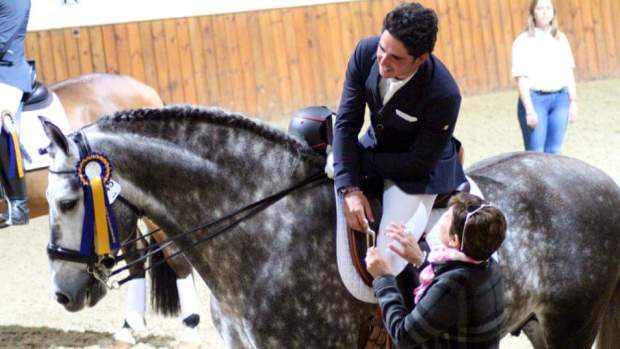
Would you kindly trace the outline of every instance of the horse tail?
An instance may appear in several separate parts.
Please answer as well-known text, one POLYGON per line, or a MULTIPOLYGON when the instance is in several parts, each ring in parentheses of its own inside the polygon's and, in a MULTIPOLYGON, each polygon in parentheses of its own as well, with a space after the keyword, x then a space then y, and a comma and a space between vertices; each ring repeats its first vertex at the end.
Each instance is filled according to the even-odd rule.
POLYGON ((620 341, 620 282, 617 282, 615 289, 611 297, 610 302, 606 308, 602 319, 601 326, 599 329, 596 348, 599 349, 610 349, 617 348, 620 341))
MULTIPOLYGON (((150 269, 151 287, 151 304, 156 313, 166 316, 175 316, 179 314, 180 308, 180 301, 176 282, 177 276, 171 267, 166 263, 162 263, 157 266, 150 269)), ((150 265, 154 265, 160 261, 164 260, 164 256, 163 251, 160 251, 150 256, 150 265)))

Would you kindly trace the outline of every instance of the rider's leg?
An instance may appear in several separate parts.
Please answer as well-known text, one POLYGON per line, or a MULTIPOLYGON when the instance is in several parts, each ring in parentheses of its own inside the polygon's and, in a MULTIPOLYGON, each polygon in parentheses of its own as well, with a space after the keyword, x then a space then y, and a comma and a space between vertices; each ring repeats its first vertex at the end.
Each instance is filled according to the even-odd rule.
POLYGON ((198 327, 200 320, 199 309, 199 305, 193 278, 191 272, 186 278, 178 278, 176 282, 181 309, 181 316, 183 320, 184 332, 181 340, 182 342, 199 343, 198 327))
MULTIPOLYGON (((6 131, 15 126, 8 119, 1 122, 5 123, 3 130, 0 136, 0 172, 1 182, 8 200, 8 214, 0 215, 0 220, 4 219, 7 223, 15 225, 24 224, 28 224, 28 211, 25 181, 25 177, 19 175, 15 169, 16 164, 11 164, 11 155, 9 146, 12 141, 11 135, 6 131), (13 170, 11 172, 11 166, 13 166, 13 170)), ((0 83, 0 95, 2 95, 2 100, 0 103, 0 112, 4 119, 5 114, 11 115, 15 121, 21 110, 20 104, 23 92, 15 87, 0 83)), ((18 159, 13 159, 13 161, 22 161, 21 157, 18 159)))
POLYGON ((407 262, 390 250, 387 246, 393 241, 385 236, 385 230, 391 223, 400 223, 405 225, 408 232, 414 236, 419 241, 425 231, 434 202, 437 195, 433 194, 407 194, 390 181, 384 180, 383 209, 377 242, 378 247, 382 254, 386 258, 397 278, 397 282, 403 296, 406 305, 408 309, 413 309, 413 289, 417 286, 418 278, 416 269, 407 262))

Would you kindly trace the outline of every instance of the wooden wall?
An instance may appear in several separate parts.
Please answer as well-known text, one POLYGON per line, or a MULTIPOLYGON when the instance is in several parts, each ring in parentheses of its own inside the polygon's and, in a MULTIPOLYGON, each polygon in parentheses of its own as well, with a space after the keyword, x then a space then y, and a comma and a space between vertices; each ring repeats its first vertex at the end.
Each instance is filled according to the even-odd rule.
MULTIPOLYGON (((37 59, 40 80, 50 83, 90 72, 106 72, 132 75, 157 89, 167 103, 183 103, 216 105, 269 119, 289 114, 300 107, 317 104, 335 107, 339 99, 347 60, 358 39, 379 33, 383 16, 401 1, 387 0, 369 0, 312 6, 239 13, 33 32, 28 33, 26 44, 27 56, 37 59)), ((468 94, 512 88, 510 77, 511 43, 524 26, 529 0, 427 0, 421 2, 436 9, 440 19, 440 31, 436 53, 452 71, 464 92, 468 94)), ((614 20, 612 15, 620 13, 620 0, 556 0, 561 28, 567 34, 575 56, 579 80, 620 76, 620 21, 614 20)))

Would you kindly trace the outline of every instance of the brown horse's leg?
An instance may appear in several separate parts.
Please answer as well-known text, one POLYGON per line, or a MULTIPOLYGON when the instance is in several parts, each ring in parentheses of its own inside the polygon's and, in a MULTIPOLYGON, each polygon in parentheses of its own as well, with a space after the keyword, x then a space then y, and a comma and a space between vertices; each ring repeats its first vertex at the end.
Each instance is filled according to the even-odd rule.
MULTIPOLYGON (((190 275, 192 271, 192 267, 186 259, 184 255, 179 254, 174 257, 170 258, 170 256, 179 252, 178 247, 173 243, 168 246, 169 247, 164 248, 163 252, 169 266, 170 266, 177 276, 177 278, 183 279, 190 275)), ((159 243, 166 240, 168 236, 161 230, 153 235, 154 240, 159 243)), ((143 219, 149 231, 153 231, 158 228, 154 223, 147 219, 143 219)))

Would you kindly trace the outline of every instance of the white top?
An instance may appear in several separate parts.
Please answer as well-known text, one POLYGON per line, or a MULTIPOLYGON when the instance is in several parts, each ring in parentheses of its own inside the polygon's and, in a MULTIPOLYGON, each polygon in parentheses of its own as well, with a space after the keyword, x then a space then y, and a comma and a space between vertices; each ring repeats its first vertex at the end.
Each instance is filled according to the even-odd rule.
POLYGON ((534 90, 549 91, 557 91, 567 86, 569 82, 570 72, 575 66, 574 60, 569 43, 566 37, 563 33, 559 33, 559 39, 554 38, 550 33, 548 33, 536 28, 534 37, 525 32, 521 33, 515 40, 512 47, 512 77, 527 77, 530 83, 530 88, 534 90))
POLYGON ((415 72, 406 78, 401 80, 394 78, 381 78, 379 85, 379 89, 384 105, 388 103, 388 102, 396 92, 406 84, 415 74, 415 72))

